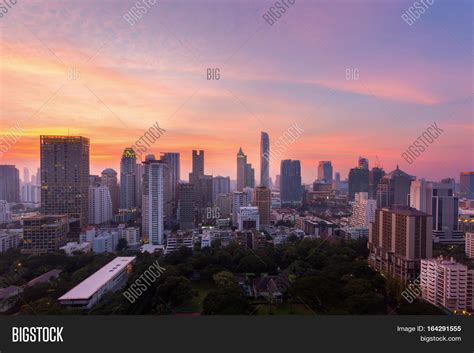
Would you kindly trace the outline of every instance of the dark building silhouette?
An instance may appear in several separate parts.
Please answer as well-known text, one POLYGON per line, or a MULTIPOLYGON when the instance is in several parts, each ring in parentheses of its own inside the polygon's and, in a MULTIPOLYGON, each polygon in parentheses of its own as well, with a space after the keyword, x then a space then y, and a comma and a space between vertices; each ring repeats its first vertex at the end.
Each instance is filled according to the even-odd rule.
POLYGON ((400 170, 397 164, 396 169, 383 177, 377 187, 376 198, 378 208, 389 207, 395 205, 408 206, 408 196, 410 192, 410 185, 412 180, 415 180, 415 178, 400 170))
POLYGON ((89 154, 90 142, 88 138, 77 136, 40 136, 41 170, 41 212, 45 215, 69 215, 69 221, 79 219, 79 226, 82 227, 88 224, 89 192, 89 154))
POLYGON ((361 192, 369 192, 369 170, 362 167, 357 167, 350 169, 349 175, 348 180, 349 178, 348 193, 348 201, 354 201, 356 193, 361 192))
POLYGON ((124 210, 137 208, 139 205, 138 195, 137 195, 139 188, 137 184, 139 181, 137 174, 138 168, 136 162, 136 155, 133 148, 125 148, 121 158, 120 171, 120 209, 124 209, 124 210))
POLYGON ((302 200, 301 168, 299 160, 282 160, 280 170, 280 190, 281 200, 282 204, 301 204, 302 200))
POLYGON ((8 202, 20 202, 20 185, 19 170, 13 165, 0 165, 0 200, 5 200, 8 202))

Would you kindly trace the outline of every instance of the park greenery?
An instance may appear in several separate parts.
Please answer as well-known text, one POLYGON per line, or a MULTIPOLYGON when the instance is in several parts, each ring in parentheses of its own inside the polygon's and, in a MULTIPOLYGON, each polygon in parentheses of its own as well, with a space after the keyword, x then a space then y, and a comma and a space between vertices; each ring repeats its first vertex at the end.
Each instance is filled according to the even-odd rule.
POLYGON ((276 315, 280 314, 339 315, 440 314, 440 310, 420 300, 409 304, 400 296, 405 286, 393 279, 386 278, 369 267, 366 260, 368 255, 366 240, 322 239, 300 239, 292 236, 288 243, 274 247, 270 245, 258 250, 245 249, 235 244, 223 248, 217 240, 211 247, 190 249, 184 247, 167 255, 132 252, 121 247, 117 255, 126 256, 132 255, 137 257, 133 272, 128 280, 127 288, 157 261, 164 270, 156 281, 150 284, 144 292, 132 303, 119 291, 107 294, 98 305, 88 311, 66 308, 58 304, 56 299, 111 260, 116 254, 77 254, 68 256, 61 252, 37 256, 22 255, 19 251, 10 251, 0 256, 0 286, 13 285, 22 286, 33 278, 55 268, 63 270, 59 277, 46 283, 24 289, 16 303, 7 314, 103 314, 160 315, 183 314, 222 315, 276 315), (250 287, 253 279, 261 276, 286 276, 289 284, 280 302, 249 296, 238 281, 243 278, 250 287))

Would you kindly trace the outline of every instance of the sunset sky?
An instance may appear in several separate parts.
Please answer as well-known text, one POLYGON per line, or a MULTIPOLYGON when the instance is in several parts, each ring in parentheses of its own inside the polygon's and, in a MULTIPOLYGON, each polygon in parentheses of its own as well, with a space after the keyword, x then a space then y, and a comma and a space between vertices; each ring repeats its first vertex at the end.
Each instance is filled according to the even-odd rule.
MULTIPOLYGON (((119 171, 120 156, 124 148, 131 145, 156 122, 167 131, 149 151, 156 154, 167 152, 181 152, 181 179, 187 179, 192 149, 204 149, 206 154, 205 173, 235 177, 237 152, 241 146, 259 175, 259 140, 261 130, 269 133, 271 146, 295 121, 304 131, 303 135, 287 148, 281 159, 301 159, 304 182, 315 180, 318 160, 331 160, 344 179, 359 156, 367 157, 373 167, 377 157, 387 173, 397 166, 410 174, 434 180, 449 177, 459 178, 459 171, 474 170, 473 57, 472 0, 436 0, 411 27, 400 17, 414 1, 307 1, 297 0, 272 27, 261 17, 275 1, 237 0, 158 1, 134 26, 129 25, 122 17, 136 1, 53 1, 19 0, 0 20, 1 39, 0 44, 0 135, 18 122, 26 133, 0 160, 0 164, 15 164, 22 171, 25 165, 33 172, 39 165, 39 134, 83 135, 91 139, 91 172, 96 174, 108 166, 119 171), (401 154, 434 120, 445 132, 411 165, 401 158, 401 154), (221 77, 219 81, 206 80, 206 68, 220 68, 221 77), (346 80, 346 69, 358 69, 359 80, 346 80), (67 78, 69 72, 79 72, 77 80, 67 78)), ((270 166, 272 180, 279 171, 279 162, 270 166)))

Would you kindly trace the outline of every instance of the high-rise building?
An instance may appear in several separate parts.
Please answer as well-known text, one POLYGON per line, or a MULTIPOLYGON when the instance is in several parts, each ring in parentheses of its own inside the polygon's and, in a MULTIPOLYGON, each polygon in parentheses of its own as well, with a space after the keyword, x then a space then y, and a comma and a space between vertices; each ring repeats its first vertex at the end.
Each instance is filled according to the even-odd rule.
POLYGON ((271 203, 272 205, 271 190, 264 186, 259 186, 254 189, 253 202, 253 206, 256 206, 258 208, 259 220, 259 224, 260 228, 264 228, 270 226, 271 203))
POLYGON ((112 201, 109 189, 106 185, 99 185, 97 186, 89 186, 89 223, 97 225, 106 223, 111 221, 113 215, 112 212, 112 201))
POLYGON ((364 228, 368 228, 370 223, 374 222, 375 218, 376 205, 376 201, 368 198, 368 193, 364 192, 360 192, 355 195, 355 202, 352 208, 352 215, 350 219, 350 225, 353 227, 364 228))
POLYGON ((394 206, 390 208, 376 209, 375 221, 369 225, 369 235, 368 248, 370 252, 368 262, 371 267, 380 272, 405 282, 412 281, 416 279, 420 271, 420 259, 432 258, 432 233, 431 226, 432 220, 430 215, 407 206, 394 206))
POLYGON ((369 170, 362 167, 356 167, 351 169, 350 170, 349 175, 348 180, 349 178, 348 184, 349 182, 348 189, 349 187, 348 194, 348 200, 353 201, 356 193, 361 192, 369 192, 369 170))
POLYGON ((340 172, 336 172, 335 175, 335 177, 333 181, 333 189, 339 191, 341 187, 341 185, 340 172))
POLYGON ((196 205, 196 196, 195 185, 190 183, 179 183, 178 188, 178 208, 177 212, 178 216, 179 226, 181 230, 192 229, 195 227, 196 205))
POLYGON ((213 177, 212 184, 213 202, 215 203, 219 195, 226 195, 230 193, 230 177, 216 176, 217 177, 213 177))
POLYGON ((269 135, 265 132, 261 132, 260 149, 260 185, 265 187, 270 188, 269 170, 270 166, 269 167, 270 155, 270 146, 269 135))
POLYGON ((202 150, 198 151, 193 149, 192 154, 192 171, 189 175, 189 182, 193 184, 196 184, 197 180, 199 177, 204 175, 204 151, 202 150))
POLYGON ((4 200, 8 202, 20 202, 20 183, 19 172, 17 168, 13 165, 0 165, 0 200, 4 200))
POLYGON ((258 207, 248 206, 246 207, 240 207, 240 209, 238 215, 238 229, 241 230, 245 230, 254 229, 258 230, 260 228, 259 219, 259 212, 258 207))
POLYGON ((143 163, 144 163, 142 206, 142 227, 144 237, 148 238, 151 245, 164 245, 164 178, 165 170, 168 167, 166 163, 160 160, 156 160, 153 155, 148 155, 143 163))
POLYGON ((29 169, 26 167, 24 167, 23 172, 23 183, 28 183, 30 182, 30 178, 29 169))
POLYGON ((448 260, 441 257, 430 259, 421 259, 421 265, 420 284, 423 299, 436 306, 442 307, 450 311, 464 311, 473 312, 473 287, 474 269, 470 269, 465 265, 458 263, 452 258, 448 260))
POLYGON ((8 202, 4 200, 0 200, 0 224, 7 223, 9 223, 11 220, 11 213, 8 202))
POLYGON ((432 182, 428 182, 423 179, 412 181, 410 189, 410 206, 431 215, 433 222, 432 226, 433 232, 433 238, 434 242, 449 243, 456 243, 460 244, 464 243, 463 231, 458 230, 458 220, 459 206, 458 198, 454 196, 454 189, 455 187, 454 180, 446 180, 440 183, 432 182))
POLYGON ((129 209, 133 209, 138 206, 137 199, 137 177, 136 156, 134 150, 130 147, 126 147, 122 155, 120 167, 120 209, 128 210, 129 209))
POLYGON ((177 191, 178 185, 180 178, 180 153, 175 153, 167 152, 161 154, 160 160, 165 163, 167 167, 164 170, 164 208, 165 224, 170 228, 176 224, 177 218, 176 214, 177 206, 177 191))
POLYGON ((383 177, 377 187, 376 195, 377 205, 378 208, 389 207, 396 205, 401 205, 405 206, 408 205, 408 196, 410 193, 410 188, 411 182, 416 179, 399 169, 398 164, 396 169, 383 177))
POLYGON ((380 182, 385 175, 385 171, 381 168, 377 167, 373 167, 369 174, 369 198, 376 200, 376 196, 377 188, 380 182))
POLYGON ((280 170, 280 189, 281 199, 282 205, 296 205, 301 204, 302 200, 301 168, 299 160, 282 160, 280 170))
MULTIPOLYGON (((177 199, 177 192, 178 184, 180 180, 180 153, 166 152, 161 154, 160 160, 166 163, 168 166, 170 176, 169 178, 169 182, 166 188, 169 188, 169 195, 170 199, 176 201, 177 199)), ((204 152, 201 150, 202 156, 204 156, 204 152)))
POLYGON ((369 161, 368 159, 363 157, 359 157, 358 162, 358 167, 367 170, 369 170, 369 161))
POLYGON ((247 163, 247 156, 243 153, 242 148, 240 148, 237 157, 237 191, 242 191, 246 187, 255 187, 255 174, 251 164, 247 163))
POLYGON ((102 170, 101 177, 101 183, 109 189, 109 191, 112 203, 112 214, 114 215, 118 213, 120 202, 120 189, 118 184, 117 173, 114 169, 110 168, 102 170))
POLYGON ((43 215, 41 216, 34 216, 23 219, 23 242, 22 253, 29 254, 42 254, 55 251, 66 244, 67 235, 69 231, 69 224, 67 215, 43 215))
POLYGON ((245 206, 249 206, 251 205, 251 201, 248 194, 242 191, 235 191, 232 195, 232 223, 234 226, 238 226, 238 217, 240 210, 240 208, 245 206))
POLYGON ((218 209, 221 218, 229 218, 232 212, 232 193, 227 193, 229 194, 218 194, 215 203, 215 205, 218 209))
POLYGON ((280 175, 276 175, 275 181, 275 185, 274 186, 276 190, 280 190, 281 184, 281 179, 280 175))
POLYGON ((22 202, 38 204, 40 203, 41 192, 41 188, 38 186, 31 183, 24 183, 21 188, 21 198, 22 202))
POLYGON ((465 237, 465 253, 468 258, 473 259, 474 259, 474 233, 468 232, 466 232, 465 237))
POLYGON ((44 215, 69 215, 69 221, 79 219, 79 227, 87 226, 89 213, 88 209, 89 205, 89 154, 90 142, 88 138, 77 136, 40 136, 41 167, 41 210, 44 215))
POLYGON ((328 184, 332 184, 333 180, 333 169, 331 161, 320 161, 318 167, 318 181, 328 184))
POLYGON ((460 195, 463 197, 470 199, 474 199, 474 171, 470 171, 472 172, 461 172, 460 175, 460 195))

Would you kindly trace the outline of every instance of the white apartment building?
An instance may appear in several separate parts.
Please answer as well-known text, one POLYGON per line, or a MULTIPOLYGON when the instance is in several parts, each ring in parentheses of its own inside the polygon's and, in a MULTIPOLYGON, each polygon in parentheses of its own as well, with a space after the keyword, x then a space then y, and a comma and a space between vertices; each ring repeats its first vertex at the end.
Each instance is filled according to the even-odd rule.
POLYGON ((238 214, 238 229, 241 230, 255 229, 259 229, 260 225, 258 209, 258 207, 252 207, 240 207, 240 210, 238 214))
POLYGON ((10 250, 8 249, 13 249, 18 247, 20 243, 20 233, 22 233, 15 230, 0 230, 0 253, 3 252, 10 250))
POLYGON ((112 203, 111 196, 109 190, 107 186, 90 186, 89 191, 89 224, 102 224, 111 221, 113 215, 112 208, 112 203))
POLYGON ((434 305, 445 308, 451 311, 458 310, 472 311, 473 307, 473 299, 472 295, 473 291, 473 282, 474 270, 469 270, 465 265, 458 263, 451 258, 448 260, 441 257, 430 259, 421 259, 420 285, 423 299, 434 305))
POLYGON ((474 258, 474 233, 468 232, 465 235, 465 250, 466 256, 472 259, 474 258))
POLYGON ((0 200, 0 224, 4 223, 8 223, 11 222, 12 219, 10 210, 8 202, 5 200, 0 200))
POLYGON ((140 232, 138 227, 128 227, 121 230, 121 237, 126 239, 128 246, 136 246, 140 244, 140 232))
POLYGON ((80 243, 76 242, 69 242, 64 246, 59 249, 62 250, 69 256, 73 255, 75 251, 76 252, 82 252, 84 253, 89 252, 92 250, 91 245, 91 243, 87 242, 80 243))
POLYGON ((164 170, 167 166, 163 161, 155 160, 153 155, 149 155, 144 163, 144 168, 142 194, 143 235, 149 239, 149 243, 153 245, 164 245, 164 170))
POLYGON ((368 199, 368 192, 360 192, 355 194, 355 202, 352 208, 352 216, 350 219, 350 225, 353 227, 363 228, 367 228, 367 233, 368 231, 369 224, 375 221, 375 211, 377 207, 377 203, 376 200, 368 199))
POLYGON ((103 232, 92 240, 92 251, 95 253, 101 253, 108 252, 110 253, 115 251, 118 243, 119 235, 118 231, 107 231, 103 232))
POLYGON ((247 206, 251 204, 251 199, 249 194, 244 192, 236 191, 235 191, 232 196, 232 222, 234 226, 238 226, 238 217, 240 210, 241 207, 247 206))

